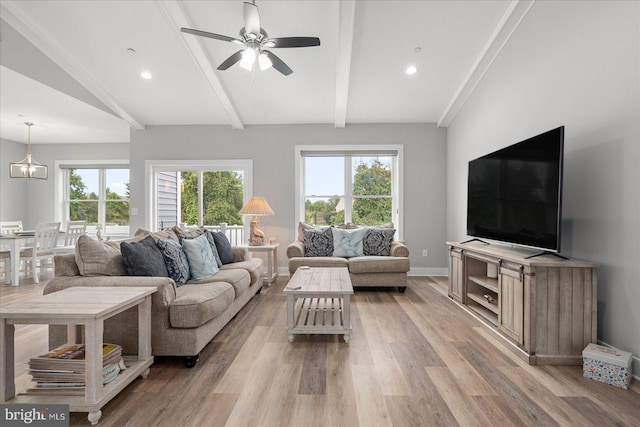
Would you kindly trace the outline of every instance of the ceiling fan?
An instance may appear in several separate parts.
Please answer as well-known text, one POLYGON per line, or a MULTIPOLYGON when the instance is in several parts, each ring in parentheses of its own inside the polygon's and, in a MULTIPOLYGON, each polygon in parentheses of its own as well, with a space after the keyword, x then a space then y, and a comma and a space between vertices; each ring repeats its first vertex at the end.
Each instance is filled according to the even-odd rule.
POLYGON ((320 39, 316 37, 295 37, 269 38, 266 32, 260 25, 258 8, 253 0, 253 3, 243 2, 243 9, 244 27, 240 29, 238 38, 213 33, 189 28, 181 28, 182 32, 195 35, 234 43, 246 46, 225 60, 217 69, 224 70, 239 62, 241 67, 251 71, 257 59, 261 71, 272 67, 287 77, 294 71, 277 56, 266 48, 288 48, 320 46, 320 39))

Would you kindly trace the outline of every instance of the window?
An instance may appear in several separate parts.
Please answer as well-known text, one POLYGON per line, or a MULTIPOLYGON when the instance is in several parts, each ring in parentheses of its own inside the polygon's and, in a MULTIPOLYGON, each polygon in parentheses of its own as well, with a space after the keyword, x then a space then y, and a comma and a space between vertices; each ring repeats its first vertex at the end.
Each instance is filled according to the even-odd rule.
POLYGON ((224 228, 227 235, 234 244, 244 242, 245 225, 243 223, 243 217, 239 213, 244 203, 252 195, 252 160, 156 161, 146 160, 148 204, 146 208, 148 213, 146 228, 156 230, 182 224, 185 228, 203 226, 214 229, 224 228))
POLYGON ((64 189, 64 204, 63 215, 64 221, 84 220, 88 222, 87 234, 95 234, 99 228, 103 236, 122 237, 129 236, 129 169, 122 166, 96 167, 82 167, 78 165, 61 165, 61 170, 63 175, 64 189))
POLYGON ((349 223, 360 225, 377 225, 393 222, 398 231, 397 238, 401 237, 401 196, 400 173, 402 158, 402 146, 362 147, 346 149, 332 146, 297 146, 296 151, 298 184, 297 188, 298 200, 296 216, 299 221, 322 226, 349 223))
POLYGON ((239 212, 243 206, 244 184, 244 174, 242 170, 236 171, 199 171, 177 170, 159 172, 157 182, 157 196, 158 227, 163 228, 181 224, 188 226, 213 225, 224 223, 231 225, 243 225, 243 219, 239 212))

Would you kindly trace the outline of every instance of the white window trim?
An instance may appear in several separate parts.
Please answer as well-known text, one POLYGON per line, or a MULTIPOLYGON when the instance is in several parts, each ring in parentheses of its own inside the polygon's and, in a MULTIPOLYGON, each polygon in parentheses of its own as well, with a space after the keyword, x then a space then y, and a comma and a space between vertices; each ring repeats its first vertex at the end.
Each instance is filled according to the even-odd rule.
POLYGON ((145 163, 145 229, 154 230, 157 223, 157 214, 155 201, 157 194, 156 172, 161 171, 168 171, 185 170, 202 172, 207 171, 235 171, 242 170, 244 175, 243 192, 243 203, 246 203, 253 194, 253 160, 249 159, 239 159, 235 160, 146 160, 145 163))
POLYGON ((54 192, 55 196, 54 209, 54 214, 55 222, 60 222, 64 228, 69 220, 66 206, 66 194, 68 183, 68 179, 67 168, 62 168, 61 165, 76 165, 88 168, 102 169, 108 166, 121 165, 129 167, 129 159, 117 159, 113 160, 56 160, 54 163, 54 192))
MULTIPOLYGON (((397 194, 397 199, 392 199, 392 218, 398 218, 394 223, 396 230, 396 240, 403 241, 404 213, 403 214, 404 198, 404 157, 402 144, 392 144, 390 145, 296 145, 295 148, 295 204, 294 229, 297 229, 299 222, 304 222, 304 198, 302 198, 304 185, 304 164, 302 154, 303 151, 312 151, 320 153, 325 152, 329 152, 333 153, 343 151, 347 152, 352 151, 364 152, 387 151, 396 151, 397 155, 394 159, 393 171, 394 175, 393 180, 393 193, 397 194)), ((347 171, 346 176, 352 171, 347 171)))

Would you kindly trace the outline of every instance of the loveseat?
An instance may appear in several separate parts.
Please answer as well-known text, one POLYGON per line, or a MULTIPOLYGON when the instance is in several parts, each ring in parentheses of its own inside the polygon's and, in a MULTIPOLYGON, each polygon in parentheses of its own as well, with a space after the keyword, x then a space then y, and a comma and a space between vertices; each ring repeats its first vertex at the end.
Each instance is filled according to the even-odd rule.
MULTIPOLYGON (((156 257, 154 246, 170 243, 172 248, 180 247, 176 243, 206 235, 211 247, 215 245, 211 235, 203 229, 186 233, 178 228, 155 233, 139 229, 134 238, 120 242, 100 242, 83 235, 76 245, 76 254, 55 256, 55 277, 43 288, 45 294, 76 286, 155 286, 158 290, 152 296, 152 355, 157 356, 182 356, 186 367, 195 367, 200 352, 262 287, 262 259, 249 257, 246 248, 232 247, 227 243, 224 254, 220 253, 213 260, 213 264, 227 262, 218 267, 218 271, 209 277, 193 280, 193 276, 180 278, 179 273, 170 270, 175 267, 165 263, 160 267, 167 271, 166 277, 154 277, 142 275, 156 257), (138 258, 132 257, 130 248, 137 248, 138 258), (153 256, 148 255, 148 251, 154 252, 153 256), (219 260, 224 255, 227 260, 219 260)), ((137 308, 135 307, 104 321, 104 341, 120 344, 125 354, 137 354, 137 308)), ((66 341, 66 326, 52 325, 49 329, 49 347, 54 348, 66 341)))
POLYGON ((407 274, 410 268, 409 255, 409 249, 405 244, 393 240, 394 233, 393 224, 387 224, 375 227, 357 227, 349 224, 339 227, 316 227, 300 222, 298 228, 298 239, 287 246, 288 265, 291 276, 300 266, 319 267, 348 267, 353 287, 397 287, 400 292, 405 292, 407 284, 407 274))

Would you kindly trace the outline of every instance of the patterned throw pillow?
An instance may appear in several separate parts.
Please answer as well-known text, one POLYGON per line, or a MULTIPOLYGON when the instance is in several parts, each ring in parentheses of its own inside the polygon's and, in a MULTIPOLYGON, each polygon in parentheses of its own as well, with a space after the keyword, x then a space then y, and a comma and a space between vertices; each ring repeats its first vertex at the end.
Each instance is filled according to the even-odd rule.
POLYGON ((190 271, 190 278, 194 280, 201 280, 211 276, 219 271, 218 267, 209 243, 205 235, 201 235, 195 238, 182 240, 182 247, 186 255, 190 271))
POLYGON ((179 287, 190 279, 190 271, 188 261, 184 252, 180 244, 172 239, 159 239, 156 243, 160 249, 164 258, 165 264, 167 268, 169 276, 176 282, 176 286, 179 287))
POLYGON ((364 255, 383 256, 390 256, 390 248, 396 230, 391 228, 368 228, 363 241, 363 245, 364 255))
POLYGON ((334 247, 333 256, 338 257, 346 257, 363 256, 363 239, 367 230, 363 228, 353 229, 349 230, 345 229, 332 228, 333 238, 333 245, 334 247))
MULTIPOLYGON (((206 229, 203 234, 206 238, 210 246, 217 265, 219 268, 223 265, 220 258, 212 232, 206 229)), ((184 239, 193 239, 198 237, 201 235, 195 235, 191 236, 181 235, 180 237, 180 241, 182 244, 184 239)))
POLYGON ((333 235, 330 227, 323 228, 307 229, 303 230, 304 238, 303 245, 304 243, 304 255, 308 257, 327 256, 332 256, 333 252, 333 235))

